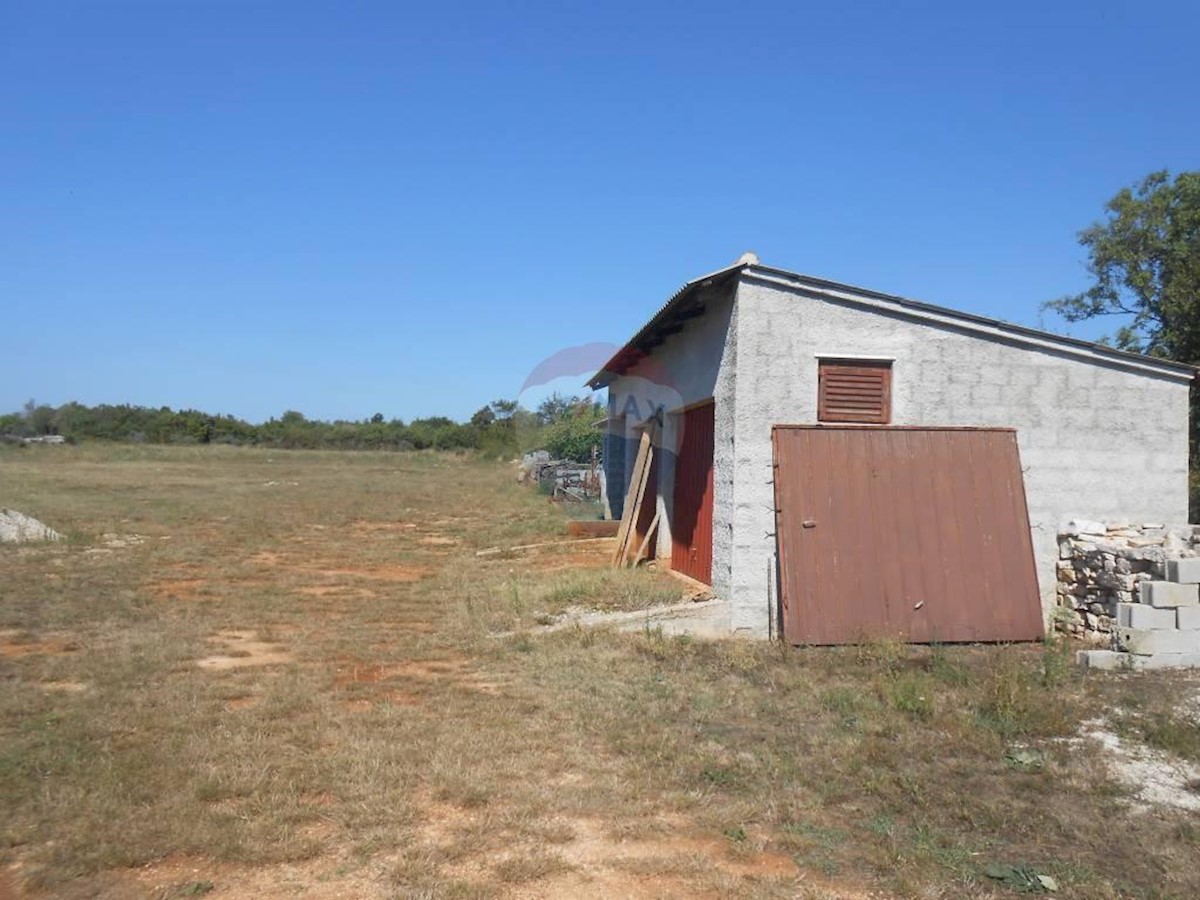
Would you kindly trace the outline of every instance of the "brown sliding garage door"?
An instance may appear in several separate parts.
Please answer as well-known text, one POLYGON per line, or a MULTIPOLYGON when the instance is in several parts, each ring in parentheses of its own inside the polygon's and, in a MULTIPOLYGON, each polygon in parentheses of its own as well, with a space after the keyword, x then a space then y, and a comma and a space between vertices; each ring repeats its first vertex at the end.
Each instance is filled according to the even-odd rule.
POLYGON ((791 643, 824 644, 851 643, 876 637, 899 636, 912 642, 1033 640, 1044 631, 1016 433, 1007 429, 975 429, 838 426, 777 426, 773 429, 777 538, 783 635, 791 643))
POLYGON ((672 525, 672 568, 706 584, 712 583, 713 475, 714 443, 714 405, 711 401, 684 412, 682 434, 675 467, 674 514, 672 525))

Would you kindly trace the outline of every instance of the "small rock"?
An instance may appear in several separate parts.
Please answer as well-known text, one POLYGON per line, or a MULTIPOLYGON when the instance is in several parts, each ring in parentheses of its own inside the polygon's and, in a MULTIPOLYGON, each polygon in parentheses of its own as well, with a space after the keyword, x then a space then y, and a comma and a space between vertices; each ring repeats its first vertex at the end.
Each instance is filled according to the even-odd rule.
POLYGON ((1076 537, 1080 536, 1089 535, 1104 536, 1107 531, 1105 524, 1094 520, 1073 519, 1062 529, 1063 533, 1076 537))

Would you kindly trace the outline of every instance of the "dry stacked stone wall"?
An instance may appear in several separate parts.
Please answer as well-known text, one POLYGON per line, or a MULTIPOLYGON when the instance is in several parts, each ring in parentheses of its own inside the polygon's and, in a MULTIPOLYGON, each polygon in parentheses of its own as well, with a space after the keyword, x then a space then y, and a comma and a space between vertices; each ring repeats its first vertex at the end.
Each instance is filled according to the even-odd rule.
POLYGON ((1059 534, 1059 560, 1057 568, 1058 596, 1057 625, 1059 630, 1107 644, 1117 627, 1118 604, 1146 603, 1141 586, 1143 582, 1165 580, 1167 561, 1200 556, 1200 526, 1118 522, 1105 523, 1077 520, 1069 523, 1059 534))

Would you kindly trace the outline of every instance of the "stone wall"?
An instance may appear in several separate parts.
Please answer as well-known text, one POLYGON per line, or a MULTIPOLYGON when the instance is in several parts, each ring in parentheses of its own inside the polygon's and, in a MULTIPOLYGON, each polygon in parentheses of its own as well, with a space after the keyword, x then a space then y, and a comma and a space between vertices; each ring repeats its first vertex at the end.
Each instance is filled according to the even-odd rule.
POLYGON ((1055 618, 1058 630, 1108 646, 1119 628, 1119 604, 1149 604, 1142 584, 1167 578, 1167 561, 1200 556, 1200 526, 1112 521, 1105 523, 1076 520, 1068 524, 1058 535, 1059 557, 1057 568, 1058 605, 1055 618))

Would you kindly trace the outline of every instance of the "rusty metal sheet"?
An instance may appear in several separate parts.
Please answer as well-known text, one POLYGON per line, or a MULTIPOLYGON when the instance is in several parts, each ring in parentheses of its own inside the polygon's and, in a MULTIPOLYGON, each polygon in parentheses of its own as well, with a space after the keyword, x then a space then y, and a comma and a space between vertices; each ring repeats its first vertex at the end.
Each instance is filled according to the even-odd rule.
POLYGON ((675 466, 674 515, 671 525, 672 547, 672 568, 706 584, 712 583, 712 542, 714 485, 713 476, 714 442, 714 404, 710 402, 684 411, 682 437, 675 466))
POLYGON ((796 644, 839 644, 895 635, 917 643, 1033 640, 1043 635, 1041 607, 1016 432, 1010 429, 826 426, 776 426, 773 430, 777 540, 781 613, 785 639, 796 644))

